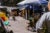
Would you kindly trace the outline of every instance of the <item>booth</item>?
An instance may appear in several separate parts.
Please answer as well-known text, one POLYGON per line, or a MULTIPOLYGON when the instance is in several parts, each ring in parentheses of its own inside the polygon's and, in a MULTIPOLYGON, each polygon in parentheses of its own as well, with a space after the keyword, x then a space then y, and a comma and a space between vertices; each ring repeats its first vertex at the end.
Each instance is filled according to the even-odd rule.
MULTIPOLYGON (((24 7, 26 11, 25 12, 23 11, 21 11, 25 13, 26 12, 27 16, 28 19, 34 11, 35 9, 38 9, 38 6, 41 5, 42 6, 42 10, 45 12, 46 11, 46 7, 47 7, 48 1, 45 0, 41 0, 39 1, 39 0, 29 0, 29 1, 28 0, 24 0, 24 1, 20 2, 17 4, 19 7, 24 7), (35 5, 37 5, 36 7, 35 5)), ((24 10, 24 9, 23 9, 24 10)))

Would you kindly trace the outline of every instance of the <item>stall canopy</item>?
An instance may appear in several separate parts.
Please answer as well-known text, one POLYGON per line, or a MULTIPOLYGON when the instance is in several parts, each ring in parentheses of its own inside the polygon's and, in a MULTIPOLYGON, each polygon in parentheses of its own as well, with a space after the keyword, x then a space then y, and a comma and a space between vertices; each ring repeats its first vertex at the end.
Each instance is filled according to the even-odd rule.
POLYGON ((23 5, 31 3, 40 3, 40 1, 38 0, 25 0, 23 1, 18 3, 17 5, 23 5))
POLYGON ((25 8, 29 6, 30 6, 30 9, 32 5, 37 3, 40 4, 39 0, 25 0, 23 1, 18 3, 17 5, 21 8, 25 7, 23 8, 25 8))
POLYGON ((23 1, 18 3, 17 5, 21 8, 23 7, 29 9, 27 8, 32 8, 29 6, 31 6, 35 7, 32 5, 39 5, 37 6, 41 5, 45 5, 46 6, 47 5, 47 1, 45 0, 25 0, 23 1))
POLYGON ((17 5, 21 5, 30 4, 31 2, 31 4, 35 3, 42 4, 47 4, 48 1, 44 0, 25 0, 23 1, 18 3, 17 5))

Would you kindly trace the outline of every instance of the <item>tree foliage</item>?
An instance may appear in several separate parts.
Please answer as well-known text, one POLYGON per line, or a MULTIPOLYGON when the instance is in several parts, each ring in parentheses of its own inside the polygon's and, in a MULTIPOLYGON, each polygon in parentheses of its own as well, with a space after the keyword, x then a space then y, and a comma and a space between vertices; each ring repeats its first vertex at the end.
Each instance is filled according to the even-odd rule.
POLYGON ((9 6, 17 6, 15 5, 21 1, 23 0, 2 0, 2 5, 9 6))

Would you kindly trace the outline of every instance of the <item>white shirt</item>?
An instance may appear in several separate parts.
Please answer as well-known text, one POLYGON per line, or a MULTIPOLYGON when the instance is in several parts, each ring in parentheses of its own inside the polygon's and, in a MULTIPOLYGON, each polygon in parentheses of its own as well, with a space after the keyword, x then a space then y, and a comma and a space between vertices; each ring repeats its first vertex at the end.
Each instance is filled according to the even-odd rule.
POLYGON ((37 20, 36 27, 36 31, 38 29, 42 29, 42 25, 43 23, 46 19, 49 20, 50 20, 50 12, 46 12, 48 13, 44 13, 38 21, 37 20))

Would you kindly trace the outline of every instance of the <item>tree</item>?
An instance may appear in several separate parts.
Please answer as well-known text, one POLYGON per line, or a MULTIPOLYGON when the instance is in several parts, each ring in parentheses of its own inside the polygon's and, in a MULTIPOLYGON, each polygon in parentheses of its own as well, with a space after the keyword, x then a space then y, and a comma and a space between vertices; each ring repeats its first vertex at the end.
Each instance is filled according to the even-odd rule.
POLYGON ((2 0, 2 5, 9 6, 17 6, 15 5, 21 1, 23 0, 2 0))

